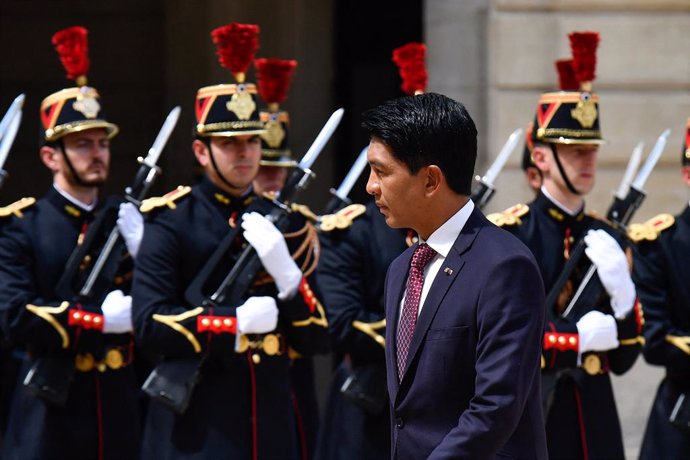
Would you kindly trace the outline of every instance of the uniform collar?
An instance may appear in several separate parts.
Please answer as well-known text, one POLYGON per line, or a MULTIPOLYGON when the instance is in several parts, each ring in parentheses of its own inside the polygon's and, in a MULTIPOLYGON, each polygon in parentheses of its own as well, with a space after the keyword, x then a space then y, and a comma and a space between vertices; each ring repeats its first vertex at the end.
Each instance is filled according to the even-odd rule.
POLYGON ((584 205, 582 207, 579 211, 574 214, 572 214, 561 205, 557 203, 554 199, 547 196, 542 188, 532 204, 551 219, 565 225, 573 225, 582 222, 585 216, 584 205))
POLYGON ((45 198, 61 213, 73 219, 82 219, 80 218, 91 216, 96 206, 96 204, 87 207, 85 204, 74 198, 65 192, 60 190, 54 185, 50 189, 45 198))
POLYGON ((681 214, 680 214, 679 218, 684 221, 689 225, 690 225, 690 202, 685 208, 681 214))
POLYGON ((212 203, 216 206, 224 210, 233 210, 243 208, 249 205, 255 196, 252 187, 249 187, 247 191, 240 197, 236 197, 229 194, 213 184, 207 177, 203 177, 199 185, 200 188, 204 196, 212 203))

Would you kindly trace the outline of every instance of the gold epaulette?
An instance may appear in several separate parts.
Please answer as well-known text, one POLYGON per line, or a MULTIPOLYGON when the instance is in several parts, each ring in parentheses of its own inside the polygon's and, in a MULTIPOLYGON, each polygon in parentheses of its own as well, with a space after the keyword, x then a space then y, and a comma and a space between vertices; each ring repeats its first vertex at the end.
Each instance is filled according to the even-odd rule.
POLYGON ((297 212, 303 215, 307 219, 312 222, 316 222, 318 220, 318 216, 307 206, 302 204, 292 203, 290 208, 295 212, 297 212))
POLYGON ((203 307, 198 307, 194 309, 177 315, 169 315, 153 314, 152 316, 153 320, 160 322, 170 327, 184 336, 192 345, 196 353, 200 353, 202 351, 201 346, 195 335, 180 323, 180 322, 199 315, 204 311, 203 307))
POLYGON ((366 207, 361 204, 352 204, 342 209, 336 213, 327 215, 321 216, 319 224, 319 230, 322 232, 329 232, 338 229, 345 229, 352 225, 353 220, 366 212, 366 207))
POLYGON ((380 334, 375 331, 386 327, 386 322, 385 318, 379 321, 371 323, 367 323, 356 320, 352 323, 353 327, 356 329, 372 338, 376 343, 385 348, 385 338, 380 334))
POLYGON ((139 208, 142 213, 147 213, 156 208, 166 206, 172 209, 176 208, 175 202, 191 192, 191 187, 187 186, 178 186, 176 189, 160 197, 154 197, 143 200, 139 208))
POLYGON ((529 206, 521 203, 513 206, 499 213, 488 214, 487 219, 499 227, 506 226, 519 225, 522 223, 520 218, 529 212, 529 206))
POLYGON ((25 197, 7 206, 0 208, 0 218, 7 217, 13 215, 19 218, 23 217, 22 209, 23 210, 35 204, 36 199, 32 197, 25 197))
POLYGON ((662 231, 667 229, 673 226, 675 222, 675 218, 670 214, 660 214, 640 224, 633 224, 629 226, 628 235, 629 238, 636 243, 644 240, 653 241, 660 235, 662 231))

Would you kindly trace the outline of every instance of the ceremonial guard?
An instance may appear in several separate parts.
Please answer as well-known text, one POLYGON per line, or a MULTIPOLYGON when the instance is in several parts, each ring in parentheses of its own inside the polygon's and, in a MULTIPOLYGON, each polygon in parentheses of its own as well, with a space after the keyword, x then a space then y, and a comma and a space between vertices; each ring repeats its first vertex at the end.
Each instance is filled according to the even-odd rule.
MULTIPOLYGON (((253 182, 254 191, 258 196, 268 193, 270 197, 284 187, 290 171, 297 163, 293 158, 290 146, 290 126, 289 113, 279 106, 285 99, 297 65, 297 61, 269 58, 255 59, 255 67, 257 71, 257 91, 267 105, 267 109, 260 111, 259 116, 266 130, 261 136, 261 158, 259 171, 253 182)), ((293 396, 295 403, 296 424, 300 441, 300 450, 303 458, 313 459, 319 427, 320 416, 316 394, 315 371, 312 357, 292 353, 289 371, 293 389, 293 396)), ((314 223, 317 217, 303 205, 293 204, 293 210, 299 210, 314 223)))
MULTIPOLYGON (((635 260, 639 267, 639 294, 645 309, 644 335, 646 340, 643 352, 646 359, 651 365, 665 366, 666 374, 659 387, 648 421, 639 459, 690 459, 690 287, 688 283, 687 272, 690 265, 690 205, 686 205, 683 211, 675 217, 669 214, 660 214, 644 223, 630 226, 629 235, 632 240, 638 242, 639 260, 635 260)), ((681 170, 683 181, 690 187, 690 118, 685 131, 681 170)))
POLYGON ((595 52, 599 39, 597 33, 571 33, 570 37, 573 54, 572 68, 580 88, 542 94, 539 100, 532 134, 534 145, 531 157, 543 176, 543 184, 535 200, 528 205, 518 204, 503 212, 489 216, 490 220, 519 237, 532 251, 539 265, 548 295, 542 361, 542 389, 544 393, 546 428, 549 454, 552 459, 624 459, 624 451, 621 430, 609 373, 621 374, 630 369, 640 351, 642 317, 630 271, 630 256, 626 239, 603 220, 584 211, 584 198, 594 185, 598 147, 603 143, 599 123, 598 96, 591 92, 591 82, 594 78, 595 52), (575 267, 565 281, 561 275, 567 264, 575 267), (583 278, 592 266, 591 282, 583 278))
POLYGON ((191 147, 206 176, 194 187, 180 187, 162 197, 144 202, 141 209, 149 215, 136 267, 133 290, 135 330, 142 346, 162 358, 145 384, 143 389, 155 399, 149 407, 145 424, 142 458, 244 459, 295 459, 301 457, 289 375, 290 353, 306 356, 328 350, 326 314, 314 291, 317 242, 314 229, 300 213, 291 213, 285 234, 263 215, 275 205, 253 194, 252 182, 259 168, 264 124, 259 120, 255 84, 245 82, 245 74, 258 47, 258 26, 232 23, 211 32, 222 64, 233 73, 237 82, 199 88, 196 101, 196 137, 191 147), (240 299, 224 301, 224 281, 231 269, 246 269, 245 261, 261 270, 250 282, 240 299), (250 257, 237 261, 241 253, 250 257), (248 252, 247 243, 255 250, 248 252))
MULTIPOLYGON (((133 263, 128 254, 122 254, 117 275, 112 281, 111 291, 95 304, 58 295, 58 286, 73 251, 83 244, 91 223, 104 207, 98 196, 99 188, 107 179, 110 161, 110 140, 118 133, 118 127, 105 118, 97 90, 85 84, 89 66, 86 28, 73 27, 55 33, 53 41, 70 78, 76 79, 77 86, 53 93, 42 101, 40 115, 44 131, 41 141, 40 158, 53 174, 53 184, 47 195, 37 201, 32 198, 21 200, 9 209, 11 215, 0 236, 0 319, 4 333, 27 352, 21 373, 24 383, 15 390, 3 455, 3 459, 46 458, 82 459, 137 458, 140 436, 139 392, 132 364, 133 339, 131 321, 131 299, 127 294, 133 263)), ((141 227, 129 213, 138 214, 135 207, 122 206, 128 221, 118 223, 121 234, 140 235, 141 227)), ((127 247, 136 247, 138 239, 133 235, 127 247)))
MULTIPOLYGON (((353 204, 321 218, 319 227, 322 253, 318 269, 320 285, 329 320, 329 330, 335 353, 336 367, 330 390, 316 458, 321 460, 352 459, 390 459, 390 417, 387 410, 388 404, 385 369, 385 336, 384 285, 388 265, 417 239, 412 231, 389 228, 374 202, 370 201, 367 205, 353 204)), ((404 92, 411 95, 425 92, 427 76, 424 62, 426 46, 418 43, 409 43, 393 51, 393 60, 399 68, 404 92)))

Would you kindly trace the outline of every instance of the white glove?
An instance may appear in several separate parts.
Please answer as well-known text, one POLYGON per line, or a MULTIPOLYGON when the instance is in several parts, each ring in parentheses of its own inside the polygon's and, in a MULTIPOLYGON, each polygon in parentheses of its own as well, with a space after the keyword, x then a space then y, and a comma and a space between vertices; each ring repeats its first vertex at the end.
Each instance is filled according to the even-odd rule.
POLYGON ((298 290, 302 277, 302 272, 292 258, 282 233, 278 230, 272 222, 255 212, 242 215, 242 227, 244 231, 243 236, 256 251, 264 267, 274 280, 279 292, 278 299, 283 300, 291 298, 298 290))
POLYGON ((278 309, 274 297, 262 296, 260 297, 251 297, 242 305, 236 308, 236 314, 238 335, 240 334, 264 333, 272 331, 276 328, 278 320, 278 309))
POLYGON ((131 296, 125 296, 121 290, 114 290, 107 294, 101 307, 104 316, 103 333, 124 333, 133 331, 131 312, 132 306, 132 300, 131 296))
POLYGON ((626 255, 615 239, 603 230, 589 230, 584 239, 586 246, 585 253, 596 267, 601 282, 611 298, 611 304, 616 318, 622 319, 632 310, 636 297, 635 287, 630 275, 626 255))
POLYGON ((581 318, 576 324, 579 336, 579 350, 580 354, 589 351, 604 351, 614 349, 620 345, 617 336, 617 327, 615 319, 610 315, 605 314, 599 311, 590 311, 581 318))
POLYGON ((136 257, 143 237, 144 227, 143 218, 141 214, 134 204, 127 202, 120 205, 118 214, 117 225, 120 233, 124 239, 127 248, 132 258, 136 257))

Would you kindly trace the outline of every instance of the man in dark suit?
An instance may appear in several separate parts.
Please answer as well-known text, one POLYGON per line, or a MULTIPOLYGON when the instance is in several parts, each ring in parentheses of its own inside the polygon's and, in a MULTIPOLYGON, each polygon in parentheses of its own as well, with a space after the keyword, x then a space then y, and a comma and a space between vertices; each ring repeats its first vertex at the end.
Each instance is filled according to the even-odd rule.
POLYGON ((544 317, 542 280, 536 264, 528 249, 513 236, 489 223, 469 198, 477 147, 475 125, 463 105, 444 96, 430 93, 393 100, 364 113, 363 126, 371 136, 368 157, 371 170, 367 188, 390 227, 409 227, 418 233, 420 241, 391 263, 386 280, 386 364, 392 426, 392 457, 397 459, 444 458, 486 459, 500 457, 539 459, 547 456, 540 396, 540 350, 544 317))

